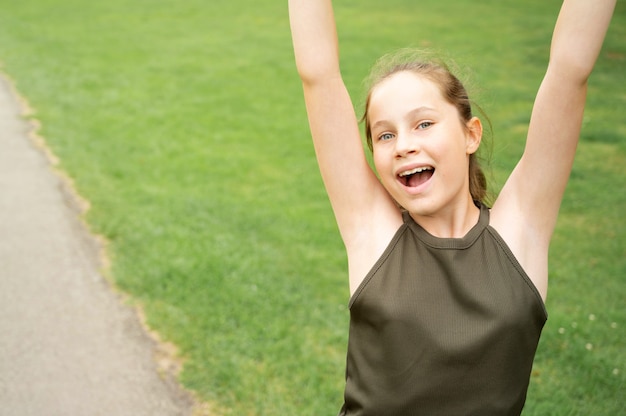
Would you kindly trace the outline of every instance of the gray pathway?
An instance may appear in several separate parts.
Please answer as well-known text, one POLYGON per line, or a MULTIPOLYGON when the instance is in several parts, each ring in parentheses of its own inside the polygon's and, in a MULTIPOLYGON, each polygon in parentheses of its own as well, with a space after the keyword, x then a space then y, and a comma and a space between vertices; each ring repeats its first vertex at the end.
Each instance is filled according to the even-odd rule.
POLYGON ((0 416, 163 415, 191 415, 192 401, 170 378, 159 376, 153 357, 155 344, 144 332, 134 312, 123 304, 110 288, 99 272, 100 265, 94 241, 79 221, 77 211, 47 159, 28 137, 29 125, 20 117, 20 107, 7 82, 0 74, 0 416))

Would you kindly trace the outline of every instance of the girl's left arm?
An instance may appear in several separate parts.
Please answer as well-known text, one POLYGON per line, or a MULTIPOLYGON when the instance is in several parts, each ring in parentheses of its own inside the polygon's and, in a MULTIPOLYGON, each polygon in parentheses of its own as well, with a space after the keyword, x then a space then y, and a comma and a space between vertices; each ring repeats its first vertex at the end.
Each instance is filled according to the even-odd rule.
POLYGON ((617 0, 565 0, 562 5, 552 38, 548 68, 537 95, 533 109, 525 149, 522 157, 501 192, 493 208, 492 223, 501 224, 496 226, 521 262, 544 296, 547 284, 547 255, 548 245, 554 229, 560 205, 572 167, 582 123, 588 80, 598 56, 617 0), (537 258, 538 252, 545 255, 537 258))

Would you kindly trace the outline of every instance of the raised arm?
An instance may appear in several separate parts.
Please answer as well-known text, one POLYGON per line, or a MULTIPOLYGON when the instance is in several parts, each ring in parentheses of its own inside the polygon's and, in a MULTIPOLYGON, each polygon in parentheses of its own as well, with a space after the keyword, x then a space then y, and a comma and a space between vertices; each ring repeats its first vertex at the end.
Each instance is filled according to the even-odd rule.
POLYGON ((581 127, 586 96, 587 82, 598 56, 617 0, 564 0, 555 28, 551 45, 548 69, 541 85, 533 108, 526 145, 522 158, 504 187, 493 208, 492 222, 499 230, 540 290, 545 296, 547 273, 547 253, 549 241, 553 232, 562 198, 572 167, 581 127))
POLYGON ((297 69, 302 80, 305 85, 320 82, 326 79, 340 77, 338 42, 331 0, 289 0, 289 15, 297 69))
POLYGON ((352 102, 340 74, 337 36, 331 0, 289 0, 289 14, 297 69, 303 84, 304 95, 311 133, 320 170, 348 255, 351 292, 354 291, 374 261, 381 253, 401 221, 400 214, 395 205, 367 163, 352 102))
POLYGON ((351 100, 341 77, 339 65, 338 43, 331 0, 289 0, 289 12, 297 69, 303 84, 304 94, 310 128, 322 177, 334 211, 342 237, 348 248, 354 240, 360 239, 359 235, 372 221, 372 211, 377 209, 382 197, 383 203, 387 208, 393 207, 393 203, 367 163, 359 132, 358 123, 351 100))

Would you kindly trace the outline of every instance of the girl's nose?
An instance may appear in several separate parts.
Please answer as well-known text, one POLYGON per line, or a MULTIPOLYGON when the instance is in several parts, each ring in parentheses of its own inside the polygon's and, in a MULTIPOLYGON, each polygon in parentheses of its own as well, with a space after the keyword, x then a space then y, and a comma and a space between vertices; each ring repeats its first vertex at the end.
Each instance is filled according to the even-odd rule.
POLYGON ((408 155, 414 154, 419 152, 421 148, 420 149, 419 141, 414 137, 407 133, 398 133, 396 140, 396 157, 404 157, 408 155))

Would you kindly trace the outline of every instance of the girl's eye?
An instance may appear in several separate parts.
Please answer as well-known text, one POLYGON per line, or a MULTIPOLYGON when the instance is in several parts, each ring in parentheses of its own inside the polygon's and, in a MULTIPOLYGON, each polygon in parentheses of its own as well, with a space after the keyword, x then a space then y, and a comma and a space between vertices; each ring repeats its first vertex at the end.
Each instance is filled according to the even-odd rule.
POLYGON ((390 133, 385 133, 379 136, 379 140, 385 141, 390 140, 394 137, 394 135, 390 133))
POLYGON ((425 129, 433 125, 433 123, 429 121, 426 121, 422 122, 417 125, 417 129, 425 129))

